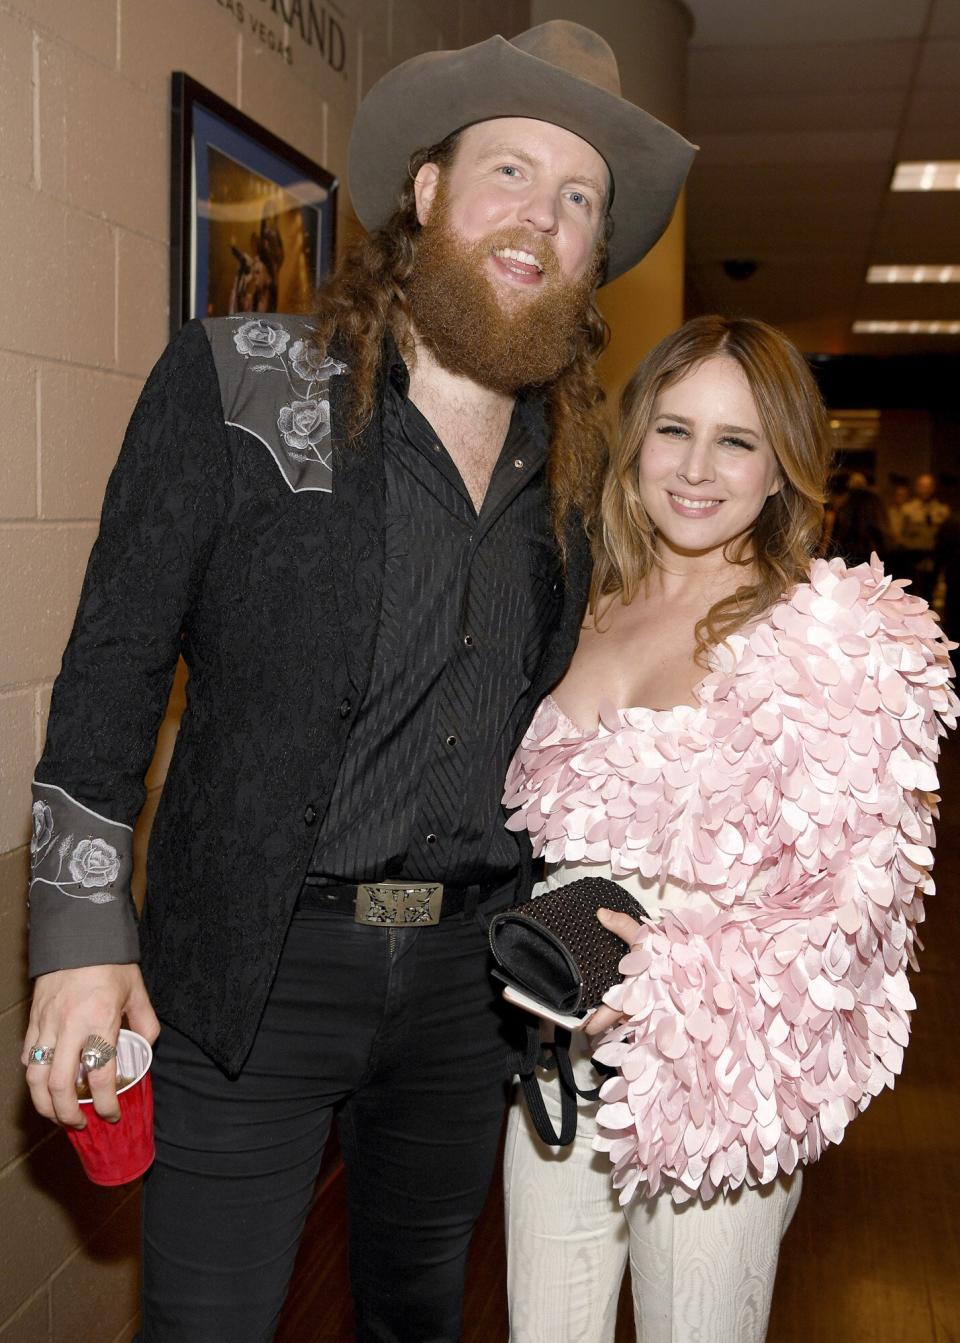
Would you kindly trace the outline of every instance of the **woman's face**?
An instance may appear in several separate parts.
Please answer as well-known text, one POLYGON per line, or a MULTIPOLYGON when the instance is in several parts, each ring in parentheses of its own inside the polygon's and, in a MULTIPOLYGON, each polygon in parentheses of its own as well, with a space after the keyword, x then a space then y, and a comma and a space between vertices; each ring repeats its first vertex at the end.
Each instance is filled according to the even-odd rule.
POLYGON ((752 393, 741 367, 730 357, 720 355, 709 358, 661 391, 639 455, 639 492, 645 508, 656 529, 659 548, 686 554, 701 554, 721 549, 728 541, 751 529, 767 498, 779 490, 781 477, 775 454, 764 433, 752 393))

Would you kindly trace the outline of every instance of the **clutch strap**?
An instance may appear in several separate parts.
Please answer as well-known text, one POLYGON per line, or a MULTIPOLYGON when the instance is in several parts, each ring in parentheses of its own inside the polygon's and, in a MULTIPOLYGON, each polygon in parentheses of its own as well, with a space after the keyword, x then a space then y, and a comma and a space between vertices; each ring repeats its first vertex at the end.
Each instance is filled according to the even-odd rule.
MULTIPOLYGON (((594 1101, 599 1098, 602 1082, 591 1088, 581 1089, 576 1082, 569 1053, 571 1034, 567 1029, 556 1027, 554 1041, 541 1042, 538 1024, 528 1023, 526 1027, 527 1035, 525 1052, 519 1063, 518 1074, 527 1108, 538 1136, 547 1146, 568 1146, 574 1139, 577 1127, 577 1097, 594 1101), (546 1108, 536 1070, 538 1066, 550 1066, 548 1058, 552 1055, 558 1075, 561 1111, 559 1129, 555 1126, 546 1108)), ((608 1076, 617 1071, 594 1061, 594 1068, 608 1076)))

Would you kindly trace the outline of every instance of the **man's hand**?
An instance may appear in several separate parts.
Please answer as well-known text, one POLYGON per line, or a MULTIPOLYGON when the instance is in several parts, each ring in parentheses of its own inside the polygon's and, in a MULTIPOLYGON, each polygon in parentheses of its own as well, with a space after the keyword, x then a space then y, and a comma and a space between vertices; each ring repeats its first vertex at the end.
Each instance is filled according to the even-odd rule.
MULTIPOLYGON (((76 1094, 76 1082, 82 1049, 89 1035, 99 1035, 115 1046, 123 1016, 131 1029, 153 1043, 161 1028, 152 1008, 137 964, 91 966, 53 972, 36 977, 30 1018, 21 1057, 34 1106, 44 1117, 69 1126, 83 1129, 85 1122, 76 1094), (37 1045, 56 1049, 52 1065, 29 1062, 30 1050, 37 1045)), ((100 1069, 89 1070, 87 1077, 95 1110, 104 1118, 114 1121, 120 1117, 116 1093, 116 1058, 100 1069)))
MULTIPOLYGON (((643 925, 626 914, 599 908, 596 915, 603 926, 617 935, 630 947, 635 943, 643 930, 643 925)), ((621 1013, 610 1007, 602 1005, 589 1016, 584 1027, 585 1033, 591 1036, 603 1033, 627 1018, 621 1013)))

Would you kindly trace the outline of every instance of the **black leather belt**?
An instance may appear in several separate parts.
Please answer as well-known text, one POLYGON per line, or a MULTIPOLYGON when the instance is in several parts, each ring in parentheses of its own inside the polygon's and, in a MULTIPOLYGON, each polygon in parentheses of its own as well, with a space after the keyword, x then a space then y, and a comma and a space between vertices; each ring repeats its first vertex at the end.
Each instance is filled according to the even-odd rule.
POLYGON ((506 894, 514 886, 511 878, 507 883, 461 885, 411 880, 386 880, 379 882, 320 885, 308 881, 302 888, 296 907, 307 910, 339 910, 352 913, 356 922, 380 927, 414 927, 435 925, 442 920, 477 908, 499 892, 506 894))

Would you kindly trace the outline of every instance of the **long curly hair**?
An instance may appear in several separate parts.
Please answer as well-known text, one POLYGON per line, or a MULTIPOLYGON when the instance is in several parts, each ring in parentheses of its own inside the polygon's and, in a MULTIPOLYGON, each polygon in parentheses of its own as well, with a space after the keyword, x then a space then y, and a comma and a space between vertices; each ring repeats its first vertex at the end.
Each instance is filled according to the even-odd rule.
POLYGON ((595 529, 595 558, 590 604, 595 620, 603 597, 619 594, 628 603, 659 562, 654 527, 638 495, 638 459, 661 392, 710 357, 723 355, 736 361, 747 379, 765 433, 780 466, 781 490, 767 498, 752 528, 726 545, 725 559, 747 570, 750 579, 712 606, 696 626, 696 661, 705 666, 707 649, 723 641, 749 621, 766 613, 787 591, 806 578, 821 535, 830 449, 826 412, 818 389, 804 357, 780 332, 759 320, 712 315, 693 319, 659 343, 640 364, 625 388, 620 403, 619 428, 602 491, 599 527, 595 529))
MULTIPOLYGON (((336 335, 351 366, 351 399, 347 416, 347 432, 355 445, 375 411, 384 335, 390 329, 404 358, 410 361, 414 353, 405 287, 415 265, 419 230, 413 181, 423 164, 431 161, 444 170, 454 162, 459 131, 437 145, 417 151, 410 158, 407 178, 393 215, 380 229, 353 242, 345 251, 332 277, 316 297, 314 342, 323 353, 336 335)), ((596 517, 608 449, 604 393, 596 372, 596 361, 608 342, 609 328, 592 300, 579 327, 573 361, 549 387, 536 389, 545 394, 551 435, 551 447, 547 475, 553 526, 563 554, 574 513, 586 524, 596 517)), ((605 271, 607 232, 598 246, 597 273, 601 280, 605 271)))

